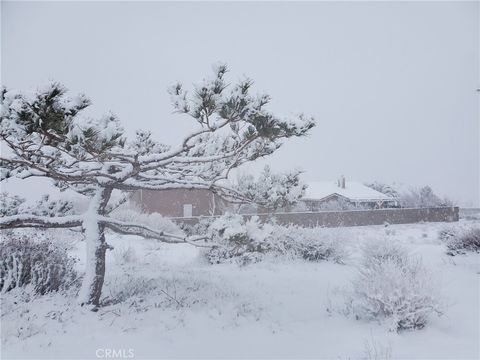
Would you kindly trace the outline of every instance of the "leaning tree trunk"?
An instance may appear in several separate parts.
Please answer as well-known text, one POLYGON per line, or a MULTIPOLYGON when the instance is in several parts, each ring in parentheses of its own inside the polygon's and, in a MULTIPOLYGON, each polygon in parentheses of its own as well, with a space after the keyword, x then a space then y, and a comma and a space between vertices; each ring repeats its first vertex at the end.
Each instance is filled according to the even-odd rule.
POLYGON ((82 305, 86 304, 91 305, 98 306, 100 301, 101 293, 105 276, 105 260, 106 250, 108 246, 105 239, 105 225, 99 221, 99 216, 105 215, 105 209, 110 197, 112 190, 107 188, 99 188, 91 201, 83 222, 84 234, 86 245, 86 270, 79 296, 79 300, 82 305))

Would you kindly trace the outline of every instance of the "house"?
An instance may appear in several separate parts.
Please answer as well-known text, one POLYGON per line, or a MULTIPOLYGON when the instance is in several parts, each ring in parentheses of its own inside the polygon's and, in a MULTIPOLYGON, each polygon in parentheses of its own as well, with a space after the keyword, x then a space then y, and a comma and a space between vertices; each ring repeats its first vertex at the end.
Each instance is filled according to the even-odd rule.
MULTIPOLYGON (((392 197, 377 191, 358 182, 347 181, 342 176, 337 182, 308 182, 305 194, 298 205, 291 207, 280 209, 280 212, 317 211, 360 209, 368 208, 373 209, 389 207, 397 207, 397 200, 392 197)), ((183 189, 152 190, 140 190, 133 193, 131 200, 135 203, 144 211, 150 213, 156 212, 166 217, 176 218, 221 215, 228 211, 235 211, 233 205, 207 189, 183 189)), ((237 209, 241 213, 251 214, 256 213, 267 213, 271 211, 260 207, 246 205, 237 209)))
POLYGON ((227 205, 226 201, 221 198, 217 195, 210 191, 205 189, 168 189, 166 190, 140 190, 133 193, 131 200, 140 206, 142 210, 149 213, 156 212, 166 217, 185 217, 206 216, 219 215, 224 213, 227 205))
POLYGON ((368 208, 372 209, 398 206, 397 199, 377 191, 361 183, 352 181, 348 181, 342 176, 338 181, 322 182, 311 182, 307 183, 307 188, 305 194, 301 200, 310 211, 327 210, 334 210, 362 208, 368 208))

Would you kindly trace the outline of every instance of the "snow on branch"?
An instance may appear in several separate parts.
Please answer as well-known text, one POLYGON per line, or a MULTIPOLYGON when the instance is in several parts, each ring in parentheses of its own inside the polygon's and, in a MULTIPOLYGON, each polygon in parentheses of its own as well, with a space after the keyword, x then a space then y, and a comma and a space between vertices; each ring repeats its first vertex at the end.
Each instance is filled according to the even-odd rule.
POLYGON ((5 229, 24 228, 28 227, 41 228, 68 228, 77 227, 82 225, 83 219, 81 216, 74 216, 76 215, 58 217, 40 216, 29 214, 19 214, 17 215, 7 216, 0 218, 0 229, 5 229))
POLYGON ((142 224, 132 223, 115 219, 102 217, 98 220, 104 223, 107 228, 112 230, 115 232, 126 235, 135 235, 158 240, 162 242, 171 243, 187 243, 199 247, 208 247, 214 246, 206 243, 196 243, 199 241, 204 241, 208 239, 206 237, 190 236, 182 236, 175 234, 167 233, 142 224))
POLYGON ((305 184, 300 183, 300 177, 301 171, 299 170, 277 174, 272 173, 270 167, 266 166, 257 179, 250 175, 246 175, 239 177, 238 184, 236 188, 239 194, 242 194, 249 202, 253 202, 262 205, 268 209, 275 210, 295 204, 304 194, 306 188, 305 184))

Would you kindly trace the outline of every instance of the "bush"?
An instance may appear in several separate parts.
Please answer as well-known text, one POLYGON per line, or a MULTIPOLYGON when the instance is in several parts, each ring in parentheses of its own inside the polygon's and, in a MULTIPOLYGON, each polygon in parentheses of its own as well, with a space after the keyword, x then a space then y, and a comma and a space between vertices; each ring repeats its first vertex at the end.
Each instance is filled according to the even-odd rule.
POLYGON ((340 263, 345 255, 341 242, 326 236, 320 236, 320 229, 309 229, 292 226, 282 226, 269 223, 261 224, 257 216, 246 221, 241 215, 225 215, 215 220, 208 228, 207 233, 216 246, 206 251, 205 256, 210 263, 220 263, 233 261, 243 265, 260 261, 267 256, 281 256, 291 258, 301 258, 309 261, 332 260, 340 263))
POLYGON ((155 280, 141 276, 131 275, 127 273, 120 276, 116 276, 106 279, 106 288, 110 288, 109 295, 102 299, 103 305, 108 305, 120 303, 129 300, 134 301, 139 299, 142 303, 149 296, 150 296, 156 287, 155 280))
POLYGON ((358 319, 372 320, 389 323, 389 330, 394 331, 423 328, 432 314, 441 315, 442 311, 437 287, 430 274, 422 264, 421 259, 409 256, 407 250, 398 244, 385 241, 374 241, 364 247, 358 275, 351 283, 351 288, 346 295, 347 304, 346 309, 348 314, 352 314, 358 319))
MULTIPOLYGON (((185 269, 175 269, 171 271, 163 271, 161 277, 152 278, 142 276, 138 274, 116 274, 105 279, 106 296, 101 303, 106 306, 111 305, 120 305, 113 308, 120 312, 124 309, 129 312, 143 312, 153 309, 160 309, 164 310, 173 309, 195 309, 211 317, 226 317, 227 322, 224 326, 232 322, 236 323, 246 318, 252 318, 257 321, 263 316, 266 306, 256 298, 235 290, 231 283, 218 273, 209 273, 208 278, 196 271, 185 269)), ((178 326, 183 321, 184 311, 178 312, 164 311, 160 323, 164 323, 169 316, 174 315, 172 326, 178 326)))
POLYGON ((42 294, 67 288, 73 283, 76 278, 76 274, 74 270, 75 260, 69 256, 65 250, 54 245, 52 242, 46 241, 35 242, 24 236, 16 236, 9 239, 2 243, 0 250, 0 291, 6 292, 18 287, 33 286, 35 293, 42 294))
POLYGON ((447 254, 453 256, 461 254, 465 254, 468 252, 480 252, 480 227, 474 227, 470 228, 462 229, 455 231, 451 231, 445 230, 441 231, 440 238, 446 242, 447 250, 447 254))
POLYGON ((439 231, 438 236, 440 240, 445 241, 449 241, 452 237, 456 236, 457 231, 456 229, 452 227, 447 227, 449 228, 445 228, 439 231))
POLYGON ((163 232, 168 233, 179 235, 183 235, 183 232, 177 224, 157 213, 143 213, 137 209, 133 208, 123 207, 125 208, 119 208, 111 213, 111 216, 115 219, 122 221, 128 221, 126 222, 136 223, 140 225, 144 225, 163 232))
POLYGON ((378 240, 369 242, 361 248, 362 254, 361 266, 365 268, 373 268, 387 262, 391 262, 403 268, 409 260, 409 253, 405 247, 398 243, 389 239, 390 240, 378 240))
POLYGON ((134 263, 137 259, 137 257, 135 249, 131 246, 126 247, 122 246, 123 247, 116 247, 113 251, 114 258, 116 263, 119 265, 130 263, 134 263))
POLYGON ((253 262, 260 261, 264 254, 269 250, 274 249, 270 241, 271 239, 267 237, 267 233, 263 232, 256 216, 246 222, 241 215, 228 214, 218 218, 211 223, 207 230, 207 234, 216 245, 205 252, 205 256, 211 264, 226 262, 232 260, 244 265, 253 262))
POLYGON ((207 235, 210 227, 213 222, 216 219, 212 217, 200 217, 198 222, 196 222, 193 224, 189 224, 185 222, 181 222, 179 225, 180 229, 187 235, 189 236, 202 235, 207 235))
POLYGON ((446 198, 442 198, 435 194, 430 186, 425 186, 419 189, 417 188, 411 188, 410 190, 400 193, 399 199, 402 207, 411 208, 440 207, 453 206, 455 205, 450 199, 446 198))
POLYGON ((341 237, 339 229, 309 228, 303 228, 295 226, 284 227, 278 226, 276 228, 279 233, 278 238, 285 242, 285 246, 287 250, 292 256, 309 261, 316 261, 329 260, 338 263, 343 263, 347 255, 344 245, 348 240, 341 237))

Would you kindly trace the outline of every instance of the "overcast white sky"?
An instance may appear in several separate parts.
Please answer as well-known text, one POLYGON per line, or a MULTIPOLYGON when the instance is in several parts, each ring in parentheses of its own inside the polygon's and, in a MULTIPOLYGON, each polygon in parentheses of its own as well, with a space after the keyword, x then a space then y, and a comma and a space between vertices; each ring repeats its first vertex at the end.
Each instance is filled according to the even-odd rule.
POLYGON ((466 204, 479 204, 480 131, 479 126, 480 73, 479 2, 417 2, 265 3, 67 2, 2 2, 2 83, 10 88, 31 89, 52 79, 60 81, 73 91, 86 93, 94 102, 93 113, 99 115, 110 109, 120 117, 130 134, 137 128, 150 128, 160 139, 173 144, 191 128, 192 122, 187 118, 172 114, 166 87, 178 80, 188 83, 200 80, 210 72, 212 62, 223 61, 230 65, 232 81, 245 74, 253 78, 258 89, 273 96, 272 110, 285 115, 300 112, 313 114, 319 123, 309 138, 291 140, 275 155, 250 167, 249 171, 256 171, 268 162, 277 171, 299 166, 305 170, 304 180, 331 180, 344 173, 347 180, 397 182, 420 186, 428 183, 438 192, 466 204))

